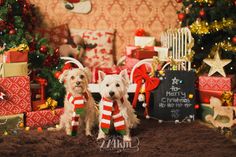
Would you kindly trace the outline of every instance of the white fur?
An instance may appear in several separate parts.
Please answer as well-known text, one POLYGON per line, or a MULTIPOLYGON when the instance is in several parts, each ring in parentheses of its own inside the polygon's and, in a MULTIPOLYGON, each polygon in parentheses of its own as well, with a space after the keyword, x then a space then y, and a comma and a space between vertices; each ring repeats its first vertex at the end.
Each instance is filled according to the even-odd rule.
MULTIPOLYGON (((85 103, 85 112, 84 116, 81 116, 80 119, 78 129, 82 129, 85 128, 85 134, 91 136, 91 130, 95 123, 96 117, 96 108, 95 102, 91 94, 88 89, 88 85, 90 76, 90 71, 86 68, 81 69, 77 68, 76 69, 68 70, 64 71, 62 75, 59 77, 59 81, 64 83, 65 88, 67 93, 71 93, 73 97, 84 95, 84 93, 87 93, 88 97, 88 99, 85 103), (80 85, 79 85, 75 82, 80 82, 80 85)), ((61 115, 60 120, 59 127, 57 128, 49 128, 50 131, 65 129, 66 133, 69 134, 71 133, 71 125, 73 110, 73 104, 72 104, 66 99, 67 94, 66 94, 64 102, 64 113, 61 115)))
MULTIPOLYGON (((135 128, 139 122, 139 120, 136 115, 135 112, 127 98, 127 91, 129 83, 128 75, 126 70, 124 70, 118 75, 107 75, 101 71, 99 71, 100 91, 101 96, 110 99, 114 100, 112 101, 117 101, 119 109, 121 113, 125 120, 126 130, 126 135, 124 135, 123 140, 126 141, 130 141, 131 139, 130 134, 130 130, 131 128, 135 128), (115 93, 114 96, 111 97, 109 94, 111 91, 115 93), (121 100, 123 97, 124 102, 122 104, 121 100)), ((106 137, 99 124, 99 131, 97 139, 101 139, 106 137)), ((103 106, 103 105, 100 101, 99 108, 100 112, 99 117, 99 121, 101 121, 102 112, 103 106)))

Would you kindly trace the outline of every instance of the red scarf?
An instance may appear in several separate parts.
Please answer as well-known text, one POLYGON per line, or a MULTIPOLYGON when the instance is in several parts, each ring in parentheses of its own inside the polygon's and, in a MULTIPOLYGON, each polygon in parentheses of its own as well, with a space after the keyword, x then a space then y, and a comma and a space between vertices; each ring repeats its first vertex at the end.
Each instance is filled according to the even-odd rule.
POLYGON ((67 99, 70 103, 74 105, 74 111, 72 117, 72 121, 71 126, 72 124, 72 129, 71 136, 76 136, 77 134, 79 122, 80 115, 83 114, 85 109, 84 110, 86 100, 86 96, 73 97, 71 93, 68 93, 67 98, 67 99))
POLYGON ((111 118, 113 118, 114 126, 116 131, 123 135, 126 134, 125 128, 126 129, 124 117, 121 114, 118 106, 117 101, 113 101, 105 98, 102 98, 103 109, 102 110, 102 118, 100 124, 101 128, 106 135, 108 133, 110 128, 111 118))

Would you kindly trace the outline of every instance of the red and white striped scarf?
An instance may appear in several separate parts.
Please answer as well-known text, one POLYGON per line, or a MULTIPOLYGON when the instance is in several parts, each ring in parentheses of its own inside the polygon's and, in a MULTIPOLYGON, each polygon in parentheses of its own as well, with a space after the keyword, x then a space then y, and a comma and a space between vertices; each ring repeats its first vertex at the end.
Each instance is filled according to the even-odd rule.
POLYGON ((105 98, 102 98, 103 109, 102 110, 102 117, 100 123, 101 128, 103 131, 103 132, 107 134, 109 131, 110 127, 111 119, 113 119, 114 125, 116 131, 123 135, 126 134, 126 129, 124 117, 121 114, 118 106, 117 101, 113 101, 105 98))
POLYGON ((85 96, 73 97, 71 93, 68 93, 67 98, 67 99, 70 103, 74 105, 74 109, 72 117, 72 121, 71 123, 72 129, 71 136, 76 136, 77 134, 79 123, 79 119, 81 114, 83 114, 85 109, 84 110, 85 106, 86 98, 85 96))

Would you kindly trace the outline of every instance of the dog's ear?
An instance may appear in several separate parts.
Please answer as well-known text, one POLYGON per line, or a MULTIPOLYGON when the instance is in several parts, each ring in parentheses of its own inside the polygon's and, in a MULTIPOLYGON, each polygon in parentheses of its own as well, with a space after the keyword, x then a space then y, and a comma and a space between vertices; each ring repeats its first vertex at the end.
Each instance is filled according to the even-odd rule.
POLYGON ((87 77, 89 83, 91 81, 92 75, 91 70, 89 68, 85 67, 84 69, 83 67, 83 70, 85 73, 87 77))
POLYGON ((69 72, 69 70, 64 70, 63 73, 58 77, 60 78, 58 78, 60 83, 64 83, 65 80, 69 72))
POLYGON ((125 80, 128 82, 129 81, 129 77, 128 74, 127 69, 125 69, 121 71, 119 75, 125 80))
POLYGON ((104 72, 99 70, 98 73, 98 78, 99 78, 98 82, 102 82, 106 75, 104 72))

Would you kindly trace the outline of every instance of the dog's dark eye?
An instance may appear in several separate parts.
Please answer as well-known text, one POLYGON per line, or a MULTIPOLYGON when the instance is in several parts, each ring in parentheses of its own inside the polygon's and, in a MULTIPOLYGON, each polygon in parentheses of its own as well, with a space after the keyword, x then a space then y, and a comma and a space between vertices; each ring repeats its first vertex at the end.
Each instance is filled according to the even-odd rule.
POLYGON ((120 83, 119 85, 117 82, 116 87, 120 87, 120 83))
POLYGON ((106 84, 107 87, 109 87, 109 84, 106 84))
POLYGON ((71 76, 71 79, 74 80, 76 78, 73 76, 71 76))
POLYGON ((80 79, 84 79, 84 75, 80 75, 80 79))

